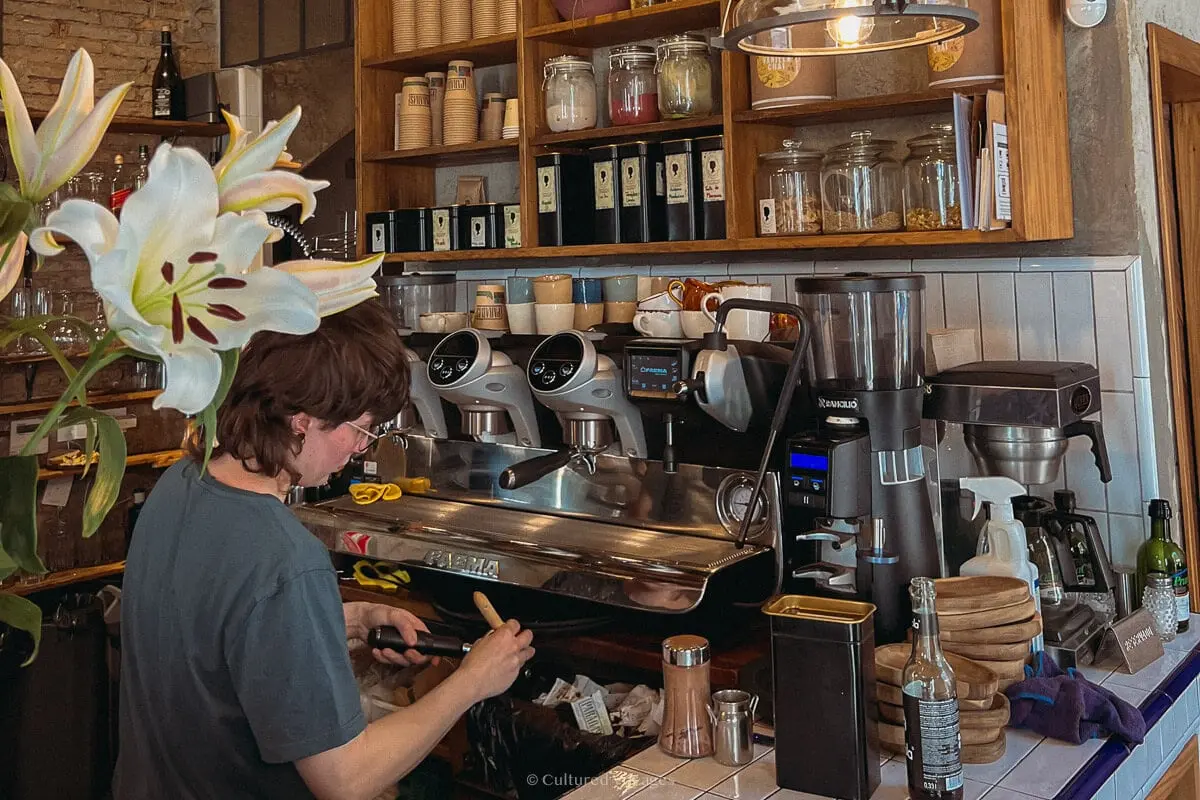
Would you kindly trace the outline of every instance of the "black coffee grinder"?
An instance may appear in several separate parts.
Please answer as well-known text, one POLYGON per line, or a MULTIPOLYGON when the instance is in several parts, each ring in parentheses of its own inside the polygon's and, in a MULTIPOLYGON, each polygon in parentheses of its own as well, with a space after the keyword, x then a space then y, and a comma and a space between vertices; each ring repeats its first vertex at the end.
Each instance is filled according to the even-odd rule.
POLYGON ((813 429, 789 439, 782 471, 784 592, 868 600, 876 605, 876 637, 879 644, 902 641, 911 621, 907 589, 912 576, 940 577, 940 561, 925 471, 921 432, 924 384, 923 276, 850 274, 844 276, 799 278, 796 283, 799 304, 812 324, 809 382, 818 416, 813 429), (828 550, 856 553, 851 567, 848 557, 833 559, 828 550))

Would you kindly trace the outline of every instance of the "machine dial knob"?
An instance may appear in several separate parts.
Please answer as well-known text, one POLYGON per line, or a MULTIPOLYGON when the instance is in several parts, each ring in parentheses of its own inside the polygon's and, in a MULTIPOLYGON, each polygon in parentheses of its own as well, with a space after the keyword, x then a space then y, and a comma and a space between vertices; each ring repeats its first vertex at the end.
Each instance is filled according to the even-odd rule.
POLYGON ((435 358, 430 365, 433 371, 440 372, 443 368, 445 363, 442 358, 435 358))

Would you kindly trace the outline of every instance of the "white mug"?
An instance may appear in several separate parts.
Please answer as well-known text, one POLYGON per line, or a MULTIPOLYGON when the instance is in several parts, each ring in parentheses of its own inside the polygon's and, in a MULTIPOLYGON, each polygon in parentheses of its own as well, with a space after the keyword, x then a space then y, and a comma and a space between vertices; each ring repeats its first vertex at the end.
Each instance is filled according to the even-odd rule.
MULTIPOLYGON (((770 333, 770 313, 762 311, 733 310, 727 315, 724 330, 729 338, 752 341, 764 341, 770 333)), ((770 284, 753 284, 749 285, 733 285, 722 287, 720 291, 706 294, 701 303, 702 312, 715 324, 716 312, 708 309, 710 299, 716 299, 718 304, 731 299, 745 299, 770 300, 772 288, 770 284)))
POLYGON ((537 303, 534 309, 537 333, 541 335, 550 335, 573 329, 575 309, 575 304, 571 303, 545 304, 537 303))
POLYGON ((536 327, 534 309, 535 303, 507 304, 507 309, 509 330, 514 334, 536 334, 536 327))
POLYGON ((681 338, 683 334, 680 311, 673 311, 643 310, 636 314, 633 321, 634 328, 645 336, 656 338, 681 338))
POLYGON ((420 314, 418 324, 421 331, 432 333, 450 333, 468 326, 469 315, 465 312, 429 312, 420 314))
POLYGON ((697 339, 714 330, 715 322, 703 311, 686 311, 681 311, 681 320, 683 333, 686 338, 697 339))

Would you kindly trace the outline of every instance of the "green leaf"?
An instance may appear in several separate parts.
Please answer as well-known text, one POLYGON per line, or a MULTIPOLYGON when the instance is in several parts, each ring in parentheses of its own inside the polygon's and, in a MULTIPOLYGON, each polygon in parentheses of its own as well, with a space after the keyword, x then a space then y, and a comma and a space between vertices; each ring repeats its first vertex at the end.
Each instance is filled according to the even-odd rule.
POLYGON ((34 648, 28 660, 21 666, 27 666, 35 660, 40 643, 42 624, 42 613, 39 606, 23 597, 12 594, 0 593, 0 622, 8 625, 14 628, 28 632, 33 638, 34 648))
POLYGON ((91 407, 81 407, 72 410, 63 417, 62 425, 67 426, 90 421, 96 426, 99 449, 99 461, 95 477, 83 509, 83 537, 88 538, 94 534, 117 500, 126 465, 127 447, 123 433, 116 419, 91 407))
POLYGON ((18 567, 15 561, 0 547, 0 583, 17 571, 18 567))
POLYGON ((15 188, 8 184, 0 184, 0 242, 9 242, 14 240, 17 235, 25 229, 33 213, 33 205, 19 194, 15 188))
POLYGON ((47 570, 37 555, 36 505, 38 463, 35 456, 0 457, 0 547, 21 570, 36 575, 44 574, 47 570))
POLYGON ((81 476, 86 477, 92 465, 93 458, 96 452, 97 425, 93 419, 86 420, 87 430, 84 453, 85 457, 84 468, 81 476))
POLYGON ((222 364, 222 375, 212 402, 199 415, 201 424, 204 432, 205 452, 204 460, 201 466, 201 475, 205 472, 213 450, 217 421, 217 411, 226 399, 236 372, 240 357, 240 350, 233 349, 219 352, 222 364))

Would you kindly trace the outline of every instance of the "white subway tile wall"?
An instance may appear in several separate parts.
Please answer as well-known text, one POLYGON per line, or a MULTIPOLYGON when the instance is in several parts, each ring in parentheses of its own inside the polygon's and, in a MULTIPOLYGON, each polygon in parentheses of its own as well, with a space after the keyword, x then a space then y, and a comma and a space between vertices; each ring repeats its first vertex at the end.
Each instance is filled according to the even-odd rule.
POLYGON ((1114 479, 1108 486, 1100 481, 1088 439, 1072 439, 1058 482, 1030 488, 1031 493, 1050 499, 1057 488, 1074 490, 1080 510, 1095 517, 1115 563, 1128 563, 1148 530, 1145 520, 1146 503, 1158 495, 1157 456, 1154 445, 1155 422, 1150 401, 1150 372, 1145 333, 1145 304, 1141 281, 1141 260, 1133 257, 1102 257, 1098 258, 883 260, 840 262, 789 261, 609 267, 555 268, 533 267, 459 271, 457 310, 469 311, 479 282, 500 282, 509 275, 533 276, 553 272, 587 277, 628 274, 719 279, 726 277, 772 285, 774 300, 795 300, 794 279, 804 275, 853 272, 916 272, 926 275, 925 320, 926 328, 966 327, 977 330, 986 360, 1077 360, 1097 365, 1101 372, 1104 427, 1114 479))

